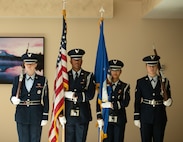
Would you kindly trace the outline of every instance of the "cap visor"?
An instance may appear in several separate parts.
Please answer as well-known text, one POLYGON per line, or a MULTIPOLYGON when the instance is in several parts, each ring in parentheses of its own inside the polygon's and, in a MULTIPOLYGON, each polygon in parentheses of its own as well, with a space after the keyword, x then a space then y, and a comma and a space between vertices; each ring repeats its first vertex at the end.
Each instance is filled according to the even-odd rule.
POLYGON ((75 60, 80 60, 82 58, 71 58, 75 60))

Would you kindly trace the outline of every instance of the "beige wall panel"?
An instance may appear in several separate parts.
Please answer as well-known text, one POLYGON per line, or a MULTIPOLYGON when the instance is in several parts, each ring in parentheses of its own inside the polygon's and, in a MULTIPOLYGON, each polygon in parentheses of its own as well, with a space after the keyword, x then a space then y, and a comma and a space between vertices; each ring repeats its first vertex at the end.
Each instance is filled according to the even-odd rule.
POLYGON ((142 0, 142 10, 143 16, 144 16, 149 13, 152 9, 158 5, 162 0, 142 0))
MULTIPOLYGON (((63 7, 63 0, 17 0, 19 1, 11 0, 1 0, 0 3, 1 7, 0 12, 0 17, 28 17, 41 18, 39 17, 48 18, 53 18, 60 17, 61 15, 61 11, 63 7)), ((65 6, 67 10, 67 14, 68 18, 96 18, 100 16, 99 9, 103 6, 105 10, 106 9, 105 13, 105 17, 108 18, 112 18, 113 16, 113 0, 66 0, 66 2, 65 6)))

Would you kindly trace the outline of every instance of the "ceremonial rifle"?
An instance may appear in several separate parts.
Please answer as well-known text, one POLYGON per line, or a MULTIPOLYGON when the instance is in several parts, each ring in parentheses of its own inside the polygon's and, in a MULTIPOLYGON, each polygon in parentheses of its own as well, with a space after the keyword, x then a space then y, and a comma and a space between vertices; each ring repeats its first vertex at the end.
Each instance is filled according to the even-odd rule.
MULTIPOLYGON (((25 69, 24 64, 23 62, 22 65, 22 69, 21 73, 19 77, 19 81, 17 90, 16 97, 19 98, 20 96, 20 92, 22 84, 23 77, 24 71, 24 67, 25 69)), ((25 53, 27 54, 28 52, 29 44, 28 42, 28 46, 25 53)))
MULTIPOLYGON (((163 96, 164 100, 164 101, 168 100, 168 97, 165 85, 165 76, 164 76, 162 67, 160 63, 160 61, 158 61, 158 69, 160 77, 161 87, 161 92, 163 96)), ((158 56, 157 51, 154 45, 153 46, 154 53, 157 57, 157 54, 158 56)))

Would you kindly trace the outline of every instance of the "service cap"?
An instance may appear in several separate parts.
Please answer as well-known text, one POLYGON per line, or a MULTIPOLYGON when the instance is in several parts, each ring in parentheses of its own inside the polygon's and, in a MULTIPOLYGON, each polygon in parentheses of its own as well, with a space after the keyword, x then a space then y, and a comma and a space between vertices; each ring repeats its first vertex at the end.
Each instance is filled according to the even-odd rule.
POLYGON ((114 60, 110 60, 109 63, 110 70, 121 70, 121 69, 124 65, 124 63, 123 62, 119 60, 113 59, 114 60))
POLYGON ((25 53, 27 54, 23 54, 21 58, 22 60, 23 61, 28 64, 37 63, 38 62, 38 58, 36 54, 32 53, 25 53))
POLYGON ((78 49, 73 49, 68 52, 68 55, 72 58, 76 60, 82 58, 82 57, 85 53, 86 52, 82 49, 76 48, 78 49))
POLYGON ((159 63, 160 56, 156 55, 151 55, 144 57, 143 60, 145 63, 151 65, 151 66, 156 65, 157 65, 158 61, 159 63))

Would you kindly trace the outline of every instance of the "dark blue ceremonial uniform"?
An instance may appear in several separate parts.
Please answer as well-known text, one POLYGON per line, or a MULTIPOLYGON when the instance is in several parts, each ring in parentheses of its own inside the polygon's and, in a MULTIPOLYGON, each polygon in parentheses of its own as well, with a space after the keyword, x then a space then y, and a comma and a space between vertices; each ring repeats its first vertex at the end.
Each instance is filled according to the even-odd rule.
MULTIPOLYGON (((109 95, 108 102, 112 106, 103 107, 104 101, 100 106, 100 102, 98 102, 98 97, 97 100, 97 118, 98 120, 102 119, 105 121, 106 118, 103 118, 102 113, 101 107, 104 108, 109 108, 109 113, 107 127, 107 136, 104 135, 104 137, 107 137, 102 141, 107 142, 123 142, 124 140, 125 127, 127 122, 126 110, 125 108, 129 105, 130 97, 130 85, 118 79, 121 73, 121 70, 124 65, 124 63, 123 62, 119 60, 114 59, 109 61, 109 65, 111 74, 111 81, 115 81, 116 82, 111 82, 108 87, 109 90, 108 91, 109 95)), ((104 126, 105 128, 106 124, 104 121, 104 126)), ((101 124, 99 124, 99 127, 101 127, 101 124)))
POLYGON ((140 128, 142 142, 163 142, 164 137, 164 133, 167 121, 166 108, 166 106, 171 106, 172 102, 169 81, 163 75, 159 61, 160 57, 157 55, 150 55, 145 57, 144 56, 143 60, 146 64, 147 73, 148 75, 141 78, 137 80, 135 95, 134 112, 134 124, 138 127, 140 128), (157 75, 157 71, 159 72, 160 76, 157 75))
MULTIPOLYGON (((112 91, 110 101, 113 105, 113 109, 110 109, 109 114, 109 118, 107 132, 107 138, 103 140, 105 141, 103 142, 122 142, 124 141, 124 137, 125 127, 127 120, 126 111, 125 107, 127 107, 129 103, 130 99, 130 85, 119 80, 114 90, 115 91, 112 91)), ((98 104, 98 112, 100 112, 100 108, 98 104)))
MULTIPOLYGON (((151 82, 148 76, 146 76, 137 80, 136 90, 135 95, 135 106, 134 104, 135 109, 134 116, 134 120, 140 120, 141 126, 141 132, 142 142, 152 142, 152 136, 154 142, 163 142, 164 133, 167 120, 166 109, 165 105, 163 103, 163 97, 161 94, 161 85, 159 77, 158 78, 155 88, 152 87, 151 82)), ((169 98, 171 98, 171 95, 169 82, 166 78, 165 80, 165 85, 168 97, 169 98)))
MULTIPOLYGON (((48 120, 49 102, 49 95, 48 84, 47 79, 43 76, 42 76, 35 74, 33 85, 30 91, 27 90, 25 84, 25 74, 22 81, 22 84, 19 98, 21 101, 16 107, 15 120, 17 123, 17 129, 19 137, 19 142, 40 142, 42 128, 41 123, 42 120, 48 120)), ((11 97, 16 96, 19 80, 19 76, 15 77, 15 78, 13 82, 12 95, 11 97)))
POLYGON ((93 99, 94 98, 95 90, 95 86, 93 78, 93 74, 84 70, 81 69, 80 75, 79 75, 78 79, 76 79, 74 80, 72 72, 72 70, 71 69, 68 73, 69 79, 69 91, 75 92, 75 96, 78 97, 77 101, 76 103, 71 100, 66 99, 65 102, 65 114, 67 122, 66 125, 66 142, 85 142, 87 134, 89 122, 90 121, 92 120, 91 109, 89 101, 93 99), (76 113, 74 116, 73 113, 76 112, 76 113))

